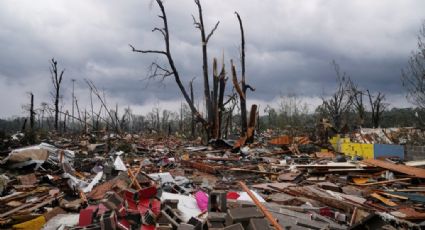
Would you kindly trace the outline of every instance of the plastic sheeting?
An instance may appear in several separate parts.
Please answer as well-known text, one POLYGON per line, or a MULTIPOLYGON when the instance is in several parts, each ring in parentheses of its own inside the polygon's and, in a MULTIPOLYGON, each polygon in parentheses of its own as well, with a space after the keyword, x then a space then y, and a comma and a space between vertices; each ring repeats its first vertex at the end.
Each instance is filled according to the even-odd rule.
POLYGON ((101 179, 103 175, 103 172, 100 172, 96 174, 96 175, 92 180, 90 183, 83 181, 75 177, 68 173, 64 173, 63 176, 63 178, 69 178, 67 182, 70 188, 75 189, 79 189, 85 193, 90 192, 96 184, 98 184, 101 179))
POLYGON ((166 192, 163 192, 161 197, 161 201, 163 201, 167 199, 175 199, 179 200, 178 206, 179 212, 180 210, 182 214, 181 216, 183 220, 183 221, 187 222, 191 217, 196 216, 197 216, 203 212, 199 209, 199 208, 195 198, 191 196, 187 196, 183 195, 170 193, 166 192))
POLYGON ((149 176, 155 180, 160 182, 161 186, 162 185, 166 183, 171 183, 169 182, 175 183, 175 181, 171 174, 167 172, 163 173, 156 173, 148 174, 149 176))

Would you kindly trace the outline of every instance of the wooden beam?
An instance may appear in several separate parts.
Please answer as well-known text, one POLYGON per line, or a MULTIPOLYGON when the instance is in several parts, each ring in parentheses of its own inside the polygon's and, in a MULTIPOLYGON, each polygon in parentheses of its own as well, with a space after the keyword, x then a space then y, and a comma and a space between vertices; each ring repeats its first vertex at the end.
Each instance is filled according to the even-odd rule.
POLYGON ((241 181, 239 181, 239 184, 242 188, 250 197, 258 208, 262 211, 265 216, 272 224, 275 228, 279 230, 283 230, 283 228, 281 226, 272 215, 261 203, 255 196, 247 186, 241 181))

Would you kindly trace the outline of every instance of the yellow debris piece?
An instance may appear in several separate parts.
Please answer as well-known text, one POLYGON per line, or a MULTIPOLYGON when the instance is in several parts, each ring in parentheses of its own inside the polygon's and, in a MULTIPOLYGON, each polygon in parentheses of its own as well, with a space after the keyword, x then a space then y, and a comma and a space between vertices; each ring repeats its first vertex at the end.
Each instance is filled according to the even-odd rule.
POLYGON ((366 184, 364 183, 368 182, 368 178, 352 178, 354 183, 357 184, 366 184))
POLYGON ((376 193, 372 193, 371 195, 370 193, 370 196, 375 198, 379 200, 389 206, 392 206, 393 207, 398 205, 394 202, 376 193))
POLYGON ((188 153, 186 153, 180 158, 183 160, 189 160, 190 157, 188 153))
POLYGON ((26 230, 40 230, 46 222, 46 221, 44 216, 40 216, 36 218, 19 224, 13 225, 13 229, 26 230))

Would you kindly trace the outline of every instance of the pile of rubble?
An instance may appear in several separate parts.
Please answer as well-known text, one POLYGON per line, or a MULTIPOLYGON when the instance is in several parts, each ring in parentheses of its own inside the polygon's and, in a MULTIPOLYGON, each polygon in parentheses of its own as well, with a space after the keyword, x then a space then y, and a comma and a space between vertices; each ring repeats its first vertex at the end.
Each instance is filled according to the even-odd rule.
POLYGON ((0 228, 11 229, 230 229, 419 229, 425 228, 425 168, 425 162, 402 162, 396 159, 382 159, 352 160, 332 150, 322 149, 304 137, 290 137, 266 138, 248 145, 242 141, 214 140, 207 146, 174 138, 151 139, 129 134, 123 136, 109 135, 102 138, 84 137, 80 140, 62 139, 11 150, 1 155, 0 185, 0 228))

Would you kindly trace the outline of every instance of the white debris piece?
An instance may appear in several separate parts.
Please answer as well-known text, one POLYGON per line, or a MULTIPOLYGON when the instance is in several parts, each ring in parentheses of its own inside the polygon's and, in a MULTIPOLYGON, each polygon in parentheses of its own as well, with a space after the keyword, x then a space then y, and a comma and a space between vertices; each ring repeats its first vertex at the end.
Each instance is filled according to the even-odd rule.
POLYGON ((127 168, 122 160, 119 156, 117 156, 114 162, 114 166, 116 170, 121 171, 127 171, 127 168))

